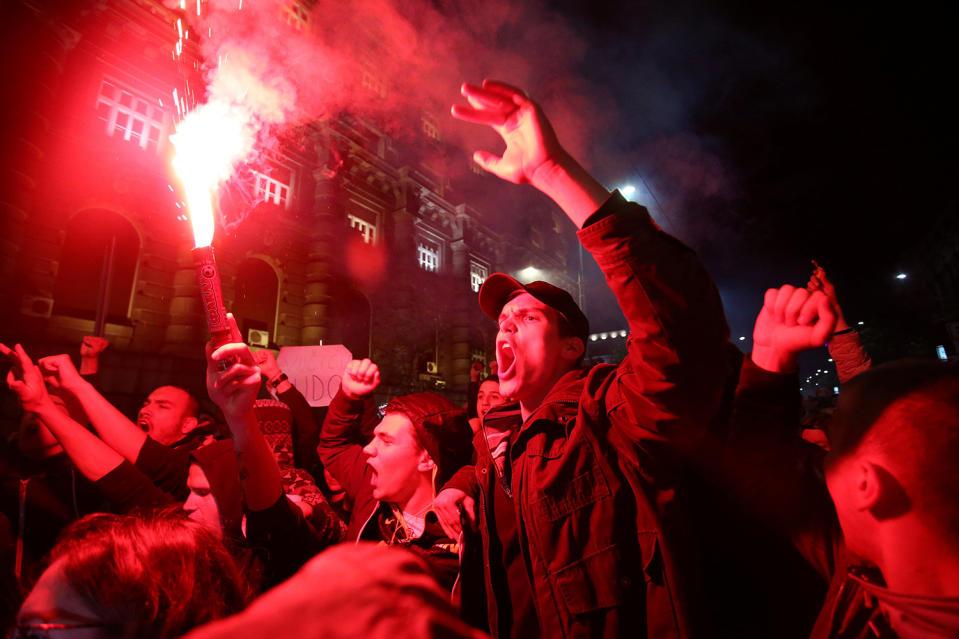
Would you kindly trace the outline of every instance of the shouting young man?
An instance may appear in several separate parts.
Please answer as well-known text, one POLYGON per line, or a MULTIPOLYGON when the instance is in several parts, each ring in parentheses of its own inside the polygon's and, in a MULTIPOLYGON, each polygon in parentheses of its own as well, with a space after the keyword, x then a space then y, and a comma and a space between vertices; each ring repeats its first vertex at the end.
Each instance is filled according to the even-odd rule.
POLYGON ((507 143, 502 158, 480 150, 473 157, 480 166, 509 182, 530 184, 552 198, 579 230, 579 240, 598 262, 632 330, 626 359, 618 366, 600 365, 586 371, 580 367, 589 330, 587 320, 568 292, 542 281, 523 285, 505 274, 491 274, 479 293, 480 306, 499 326, 496 344, 500 393, 519 403, 491 409, 475 442, 477 466, 459 472, 437 499, 437 514, 451 535, 459 535, 462 512, 473 517, 473 499, 479 499, 478 520, 483 546, 490 631, 497 637, 598 637, 687 636, 689 620, 695 618, 680 562, 689 558, 684 541, 684 457, 716 413, 728 371, 728 331, 717 289, 694 252, 656 227, 645 209, 607 190, 561 147, 542 110, 519 89, 487 80, 482 87, 463 85, 469 106, 453 106, 454 117, 491 126, 507 143))
POLYGON ((378 367, 368 359, 350 361, 344 373, 340 390, 331 402, 321 431, 318 451, 323 464, 354 502, 347 534, 349 540, 371 540, 407 548, 424 558, 432 573, 446 589, 451 590, 459 570, 456 544, 445 535, 432 510, 436 490, 458 469, 469 462, 472 454, 471 434, 464 411, 437 394, 425 392, 397 397, 390 401, 373 431, 372 442, 365 439, 363 424, 372 417, 370 399, 381 381, 378 367))

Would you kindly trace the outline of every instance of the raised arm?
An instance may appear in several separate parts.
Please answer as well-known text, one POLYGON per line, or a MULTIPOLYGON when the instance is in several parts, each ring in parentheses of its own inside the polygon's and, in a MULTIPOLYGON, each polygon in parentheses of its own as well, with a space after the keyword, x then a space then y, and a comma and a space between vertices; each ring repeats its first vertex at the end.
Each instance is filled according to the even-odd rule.
POLYGON ((763 307, 756 320, 753 352, 743 365, 732 414, 726 457, 726 476, 734 493, 752 510, 781 530, 821 575, 828 579, 834 570, 841 538, 830 499, 815 469, 821 452, 799 438, 798 354, 804 350, 821 347, 832 331, 836 320, 834 309, 824 293, 786 286, 766 291, 763 307))
POLYGON ((234 320, 229 316, 234 335, 232 342, 214 350, 211 344, 206 345, 207 363, 206 383, 209 396, 221 408, 231 433, 238 464, 240 482, 247 507, 253 511, 262 511, 274 505, 283 495, 281 473, 271 450, 259 427, 254 410, 254 404, 260 385, 260 370, 256 367, 251 352, 242 342, 234 320), (223 372, 217 371, 217 364, 222 361, 232 362, 231 366, 223 372))
POLYGON ((484 80, 482 87, 464 83, 460 90, 470 105, 453 105, 451 114, 458 119, 491 126, 500 136, 507 146, 500 157, 486 151, 476 151, 473 156, 474 161, 486 170, 505 180, 519 184, 530 184, 554 200, 578 228, 582 228, 587 219, 608 199, 610 193, 563 149, 541 108, 520 89, 498 81, 484 80))
POLYGON ((369 491, 369 469, 366 463, 366 455, 362 450, 365 442, 361 432, 369 398, 380 382, 379 368, 369 359, 349 361, 345 369, 340 389, 331 402, 320 433, 318 450, 319 456, 324 466, 342 486, 348 495, 354 498, 364 491, 369 491))
POLYGON ((95 389, 93 385, 82 378, 67 355, 57 355, 40 359, 38 365, 48 383, 71 395, 79 402, 100 438, 110 447, 131 463, 135 463, 142 448, 147 439, 147 434, 115 407, 95 389))
POLYGON ((118 453, 73 419, 50 398, 39 369, 19 344, 12 350, 0 343, 0 353, 12 361, 13 366, 7 376, 7 384, 18 396, 23 410, 35 414, 54 435, 80 472, 91 481, 97 481, 119 466, 125 460, 118 453))

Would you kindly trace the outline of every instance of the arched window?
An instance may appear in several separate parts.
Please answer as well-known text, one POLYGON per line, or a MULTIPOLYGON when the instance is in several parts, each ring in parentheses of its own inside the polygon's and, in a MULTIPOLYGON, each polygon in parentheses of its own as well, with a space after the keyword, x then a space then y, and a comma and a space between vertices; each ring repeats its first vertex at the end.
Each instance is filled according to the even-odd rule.
POLYGON ((102 289, 109 292, 106 317, 107 321, 118 323, 127 322, 140 246, 138 232, 123 215, 107 210, 86 210, 76 215, 68 224, 54 288, 54 313, 95 320, 102 289))
POLYGON ((236 297, 232 310, 243 337, 249 344, 264 347, 275 342, 275 327, 278 298, 278 277, 273 268, 262 259, 250 257, 243 260, 239 267, 236 278, 236 297))

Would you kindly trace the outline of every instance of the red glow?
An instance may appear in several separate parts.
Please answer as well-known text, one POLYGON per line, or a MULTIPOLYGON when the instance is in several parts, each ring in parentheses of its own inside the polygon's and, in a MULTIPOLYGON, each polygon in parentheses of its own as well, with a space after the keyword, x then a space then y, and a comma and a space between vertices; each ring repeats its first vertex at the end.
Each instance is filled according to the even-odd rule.
POLYGON ((173 165, 183 184, 186 194, 196 247, 208 246, 212 243, 214 228, 214 218, 211 196, 221 182, 229 178, 236 163, 248 157, 253 148, 254 134, 251 112, 242 107, 221 102, 210 102, 191 111, 177 127, 176 132, 170 138, 176 149, 173 165))

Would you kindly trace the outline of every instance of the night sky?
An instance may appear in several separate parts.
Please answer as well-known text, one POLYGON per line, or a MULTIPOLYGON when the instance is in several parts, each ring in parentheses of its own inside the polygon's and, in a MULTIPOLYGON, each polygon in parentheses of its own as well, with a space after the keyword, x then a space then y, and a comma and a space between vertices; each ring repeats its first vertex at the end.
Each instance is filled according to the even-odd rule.
MULTIPOLYGON (((608 88, 619 111, 618 122, 599 143, 591 165, 609 186, 630 183, 638 188, 635 198, 649 205, 657 221, 701 252, 721 289, 734 335, 748 335, 766 287, 806 283, 814 258, 831 274, 850 322, 893 312, 913 313, 923 255, 920 243, 938 217, 956 214, 957 132, 955 6, 917 4, 840 6, 836 3, 684 2, 589 2, 566 0, 557 5, 589 43, 582 65, 594 84, 608 88), (913 279, 895 280, 900 269, 913 279)), ((618 318, 608 312, 611 299, 591 297, 587 306, 596 329, 615 326, 618 318)))

